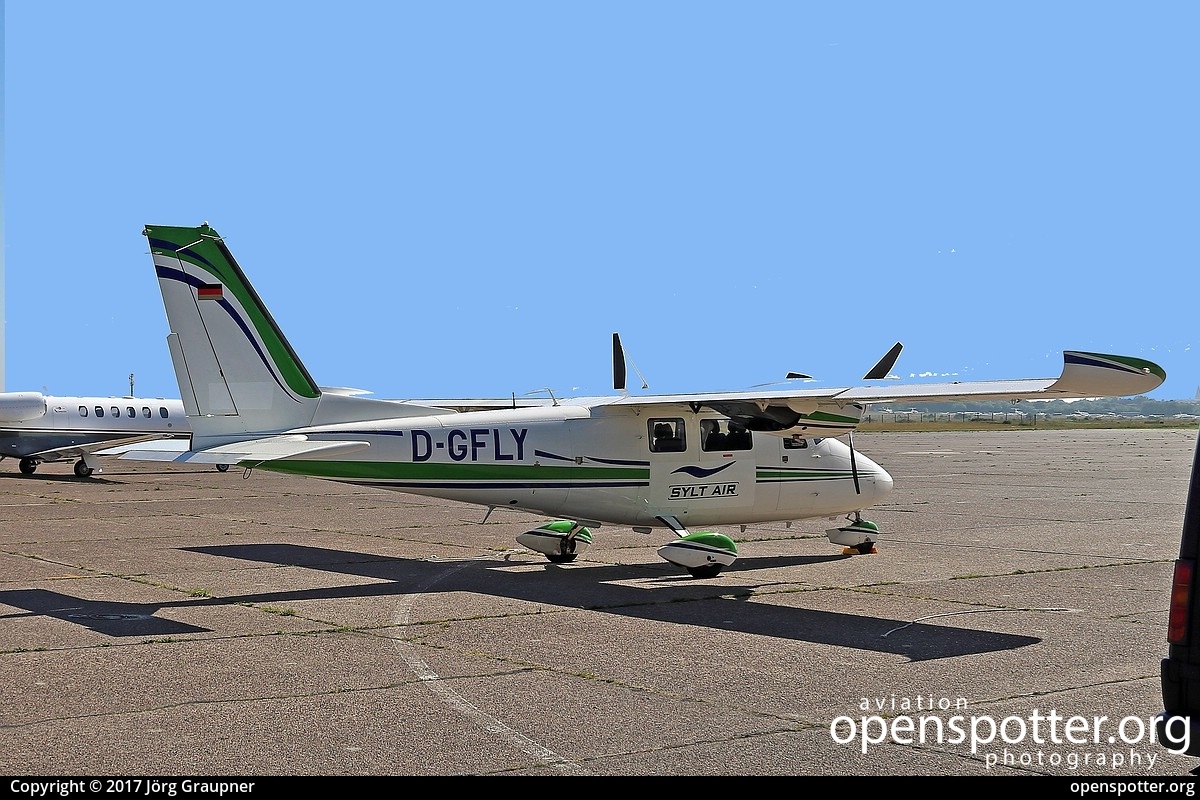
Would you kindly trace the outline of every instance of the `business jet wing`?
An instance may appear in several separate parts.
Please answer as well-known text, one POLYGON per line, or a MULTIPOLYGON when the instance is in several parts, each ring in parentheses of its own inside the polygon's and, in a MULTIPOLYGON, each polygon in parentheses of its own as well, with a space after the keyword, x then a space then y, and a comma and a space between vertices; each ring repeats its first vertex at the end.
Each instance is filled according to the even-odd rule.
POLYGON ((168 434, 142 434, 140 435, 91 441, 44 449, 36 452, 30 452, 25 456, 47 462, 65 459, 85 459, 90 461, 91 456, 115 455, 115 451, 137 446, 144 443, 179 442, 185 448, 189 440, 187 436, 173 437, 168 434))
POLYGON ((350 453, 369 447, 369 443, 364 441, 320 441, 298 434, 258 438, 194 451, 186 448, 181 452, 179 448, 172 445, 158 446, 136 446, 128 449, 119 456, 123 459, 145 461, 191 462, 213 464, 238 464, 253 466, 266 462, 302 458, 318 453, 325 457, 350 453))

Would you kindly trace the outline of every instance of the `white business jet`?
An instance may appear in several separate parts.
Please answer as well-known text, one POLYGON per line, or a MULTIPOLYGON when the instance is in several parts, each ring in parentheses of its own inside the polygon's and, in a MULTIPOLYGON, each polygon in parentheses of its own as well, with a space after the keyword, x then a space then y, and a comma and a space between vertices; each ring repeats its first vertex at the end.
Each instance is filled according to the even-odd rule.
POLYGON ((187 438, 190 433, 182 402, 178 399, 122 397, 48 396, 38 391, 0 392, 0 458, 17 458, 20 472, 26 475, 32 475, 41 463, 75 458, 74 472, 77 477, 88 477, 101 469, 98 452, 104 449, 166 438, 187 438))
MULTIPOLYGON (((571 562, 592 543, 592 530, 606 523, 645 533, 662 530, 676 537, 657 551, 664 559, 699 578, 713 578, 737 559, 737 546, 730 536, 702 528, 824 518, 848 522, 825 533, 849 554, 874 552, 879 530, 860 513, 891 495, 894 481, 884 468, 853 448, 851 437, 868 404, 929 401, 1050 399, 1134 395, 1151 391, 1166 379, 1160 365, 1134 357, 1065 351, 1062 375, 1056 378, 824 389, 757 389, 733 392, 632 396, 624 391, 625 358, 614 334, 614 396, 527 400, 384 400, 321 390, 297 356, 218 233, 206 223, 196 228, 149 225, 145 229, 169 324, 168 344, 193 438, 188 452, 155 452, 150 444, 122 458, 229 463, 476 504, 542 514, 550 520, 516 537, 518 542, 557 563, 571 562)), ((898 343, 865 378, 885 378, 900 349, 898 343)))

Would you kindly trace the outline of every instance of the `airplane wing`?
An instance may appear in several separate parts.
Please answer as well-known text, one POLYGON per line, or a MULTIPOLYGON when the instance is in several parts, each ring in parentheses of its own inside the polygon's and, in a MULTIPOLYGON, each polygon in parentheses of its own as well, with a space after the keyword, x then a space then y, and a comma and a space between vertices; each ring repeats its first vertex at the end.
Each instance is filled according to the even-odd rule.
POLYGON ((366 441, 329 441, 311 440, 305 435, 283 435, 254 439, 195 451, 185 448, 182 453, 179 448, 168 445, 161 447, 146 446, 129 448, 119 456, 123 459, 146 461, 255 465, 270 461, 307 457, 317 453, 327 456, 353 452, 371 446, 366 441))
POLYGON ((108 447, 102 450, 96 451, 96 455, 105 456, 123 456, 131 451, 172 452, 177 454, 188 451, 191 443, 190 436, 185 436, 166 439, 126 443, 108 447))
MULTIPOLYGON (((512 408, 566 403, 587 405, 642 406, 687 404, 696 412, 705 407, 743 423, 750 430, 781 435, 834 436, 854 430, 870 403, 935 402, 1041 399, 1045 400, 1129 396, 1143 394, 1157 388, 1167 378, 1163 368, 1152 362, 1135 357, 1065 350, 1063 372, 1056 378, 1050 378, 777 390, 752 389, 747 391, 686 394, 623 396, 558 400, 551 398, 435 399, 410 401, 460 411, 512 408)), ((899 352, 898 345, 864 377, 873 378, 887 373, 899 352)))
POLYGON ((706 407, 739 421, 751 430, 784 435, 835 436, 855 429, 867 406, 873 403, 898 401, 923 402, 977 400, 1072 399, 1140 395, 1157 388, 1166 378, 1165 370, 1155 363, 1134 357, 1065 350, 1063 372, 1056 378, 891 385, 791 391, 708 393, 688 396, 626 397, 614 401, 614 405, 652 404, 670 401, 687 403, 695 410, 706 407))
POLYGON ((174 437, 168 434, 155 433, 93 441, 47 449, 31 453, 26 456, 48 462, 64 459, 80 459, 92 455, 112 455, 124 448, 135 447, 142 443, 179 442, 185 449, 190 440, 188 436, 174 437))

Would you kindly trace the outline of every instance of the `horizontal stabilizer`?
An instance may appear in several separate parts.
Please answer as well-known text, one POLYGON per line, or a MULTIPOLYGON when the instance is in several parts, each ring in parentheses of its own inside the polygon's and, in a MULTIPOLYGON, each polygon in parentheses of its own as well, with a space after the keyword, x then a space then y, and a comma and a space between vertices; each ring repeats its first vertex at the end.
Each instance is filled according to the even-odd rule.
POLYGON ((169 448, 152 449, 148 447, 131 449, 121 455, 122 459, 153 461, 223 464, 257 464, 269 461, 307 458, 319 455, 323 458, 339 456, 364 449, 371 445, 367 441, 314 441, 300 435, 263 438, 181 453, 169 448))

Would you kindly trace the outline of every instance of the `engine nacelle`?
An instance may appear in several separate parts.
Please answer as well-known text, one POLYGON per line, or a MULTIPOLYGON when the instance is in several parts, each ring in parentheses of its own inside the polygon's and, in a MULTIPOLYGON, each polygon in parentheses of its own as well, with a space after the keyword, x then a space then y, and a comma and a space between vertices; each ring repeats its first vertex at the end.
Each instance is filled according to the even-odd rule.
POLYGON ((46 414, 47 406, 45 397, 39 392, 5 392, 0 394, 0 423, 16 423, 25 422, 40 418, 46 414))

